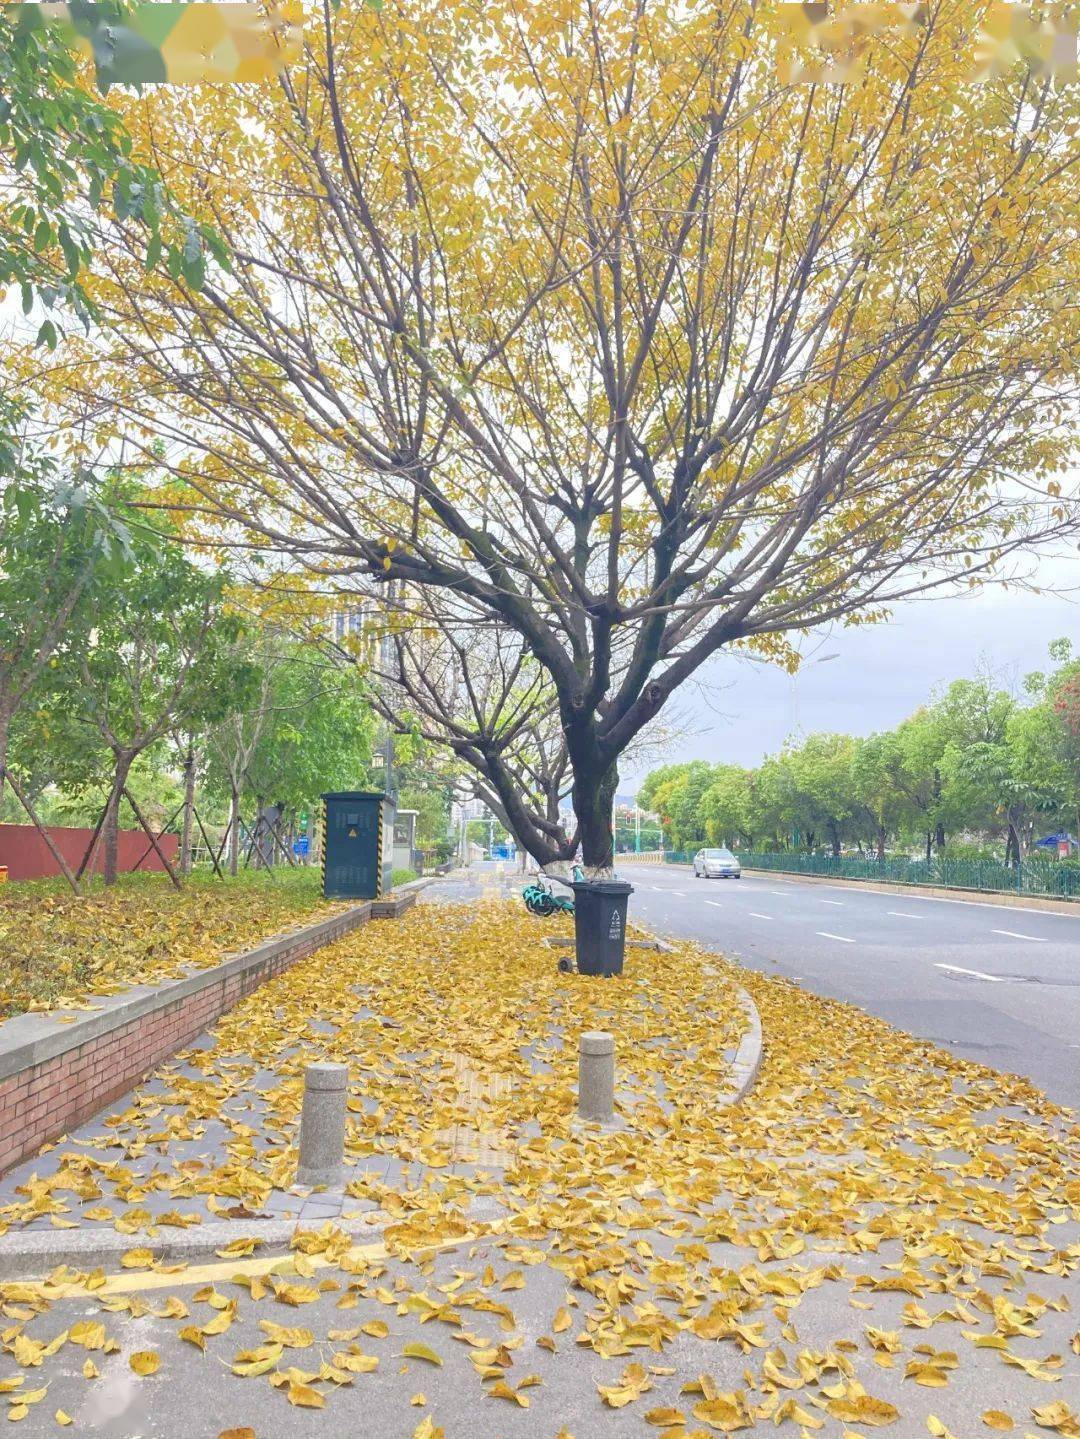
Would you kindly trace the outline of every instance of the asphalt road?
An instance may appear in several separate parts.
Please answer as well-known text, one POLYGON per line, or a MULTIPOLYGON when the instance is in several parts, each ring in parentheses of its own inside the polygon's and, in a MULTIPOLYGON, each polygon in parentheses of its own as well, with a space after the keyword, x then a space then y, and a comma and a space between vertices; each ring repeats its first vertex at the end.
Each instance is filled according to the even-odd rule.
POLYGON ((619 871, 635 885, 630 917, 655 931, 698 940, 759 971, 782 974, 814 992, 857 1004, 911 1034, 934 1041, 956 1055, 1030 1078, 1054 1100, 1080 1110, 1080 916, 975 902, 868 891, 861 886, 812 884, 775 875, 745 875, 740 881, 694 879, 689 868, 633 864, 619 871))

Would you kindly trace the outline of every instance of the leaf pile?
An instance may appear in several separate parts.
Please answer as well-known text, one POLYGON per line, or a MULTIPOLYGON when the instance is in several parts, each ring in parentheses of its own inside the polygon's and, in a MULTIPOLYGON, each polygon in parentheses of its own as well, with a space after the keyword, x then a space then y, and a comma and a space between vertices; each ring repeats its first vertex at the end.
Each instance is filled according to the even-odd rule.
POLYGON ((173 977, 187 965, 206 967, 219 962, 223 955, 265 939, 316 911, 328 914, 341 907, 321 901, 318 869, 313 867, 283 873, 245 872, 224 882, 195 876, 177 894, 165 875, 124 875, 110 891, 98 886, 79 899, 51 882, 0 886, 0 943, 5 959, 0 971, 0 1020, 22 1012, 79 1006, 90 996, 114 993, 132 984, 157 982, 173 977))

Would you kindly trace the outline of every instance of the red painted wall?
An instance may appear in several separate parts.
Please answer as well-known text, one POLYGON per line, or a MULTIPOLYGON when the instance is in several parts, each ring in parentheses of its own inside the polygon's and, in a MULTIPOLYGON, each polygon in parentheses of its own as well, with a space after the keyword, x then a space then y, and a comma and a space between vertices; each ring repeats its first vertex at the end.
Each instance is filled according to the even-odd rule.
MULTIPOLYGON (((58 875, 60 871, 40 834, 34 826, 2 824, 0 828, 0 864, 8 867, 9 879, 13 881, 58 875)), ((49 826, 49 834, 71 869, 77 870, 93 834, 92 829, 49 826)), ((118 863, 120 871, 132 870, 150 845, 150 841, 143 831, 121 830, 119 834, 118 863)), ((172 864, 176 862, 178 850, 178 836, 163 835, 158 842, 172 864)), ((140 870, 163 872, 164 867, 156 852, 152 850, 150 854, 139 866, 140 870)), ((94 868, 95 873, 100 873, 103 863, 103 846, 99 845, 94 868)))

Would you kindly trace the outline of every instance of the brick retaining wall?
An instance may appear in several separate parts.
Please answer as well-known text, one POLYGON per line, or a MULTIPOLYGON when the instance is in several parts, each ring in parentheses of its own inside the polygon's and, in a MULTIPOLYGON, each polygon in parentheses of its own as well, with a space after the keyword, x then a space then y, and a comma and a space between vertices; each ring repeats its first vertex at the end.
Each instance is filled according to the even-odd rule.
POLYGON ((416 896, 403 895, 386 905, 383 914, 374 915, 372 903, 358 904, 330 918, 277 937, 213 966, 154 986, 137 986, 118 995, 93 998, 94 1011, 78 1011, 73 1022, 63 1023, 53 1014, 23 1014, 0 1024, 0 1175, 50 1140, 78 1126, 211 1026, 217 1018, 269 979, 373 917, 396 917, 416 896))

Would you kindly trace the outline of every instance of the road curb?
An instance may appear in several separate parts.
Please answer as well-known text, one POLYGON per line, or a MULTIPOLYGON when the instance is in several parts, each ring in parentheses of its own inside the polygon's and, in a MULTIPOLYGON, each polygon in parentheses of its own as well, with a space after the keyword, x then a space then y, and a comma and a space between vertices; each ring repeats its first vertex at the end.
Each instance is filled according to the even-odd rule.
MULTIPOLYGON (((729 1107, 744 1099, 754 1085, 762 1062, 764 1051, 763 1033, 759 1011, 754 1000, 746 990, 729 978, 728 982, 747 1021, 747 1028, 738 1046, 732 1064, 732 1084, 726 1089, 721 1091, 716 1101, 721 1107, 729 1107)), ((644 931, 645 943, 663 952, 673 952, 674 946, 644 931)), ((703 971, 710 976, 724 977, 714 966, 708 965, 703 971)))
MULTIPOLYGON (((293 1236, 300 1232, 315 1232, 326 1222, 353 1238, 376 1237, 401 1219, 376 1209, 361 1216, 304 1222, 269 1218, 221 1221, 160 1233, 152 1237, 144 1233, 125 1235, 110 1231, 36 1231, 0 1236, 0 1282, 40 1281, 62 1266, 83 1273, 99 1269, 116 1271, 124 1254, 135 1248, 152 1250, 155 1261, 176 1264, 217 1257, 217 1251, 241 1238, 259 1239, 258 1255, 269 1258, 289 1253, 293 1236)), ((497 1202, 478 1195, 463 1211, 468 1221, 492 1222, 505 1214, 497 1202)), ((183 1271, 176 1273, 177 1284, 183 1283, 183 1271)))
POLYGON ((746 990, 732 982, 735 997, 746 1017, 748 1027, 741 1040, 732 1063, 732 1083, 728 1090, 722 1092, 717 1101, 721 1107, 729 1107, 742 1101, 754 1086, 762 1063, 764 1052, 763 1032, 759 1012, 755 1002, 746 990))

